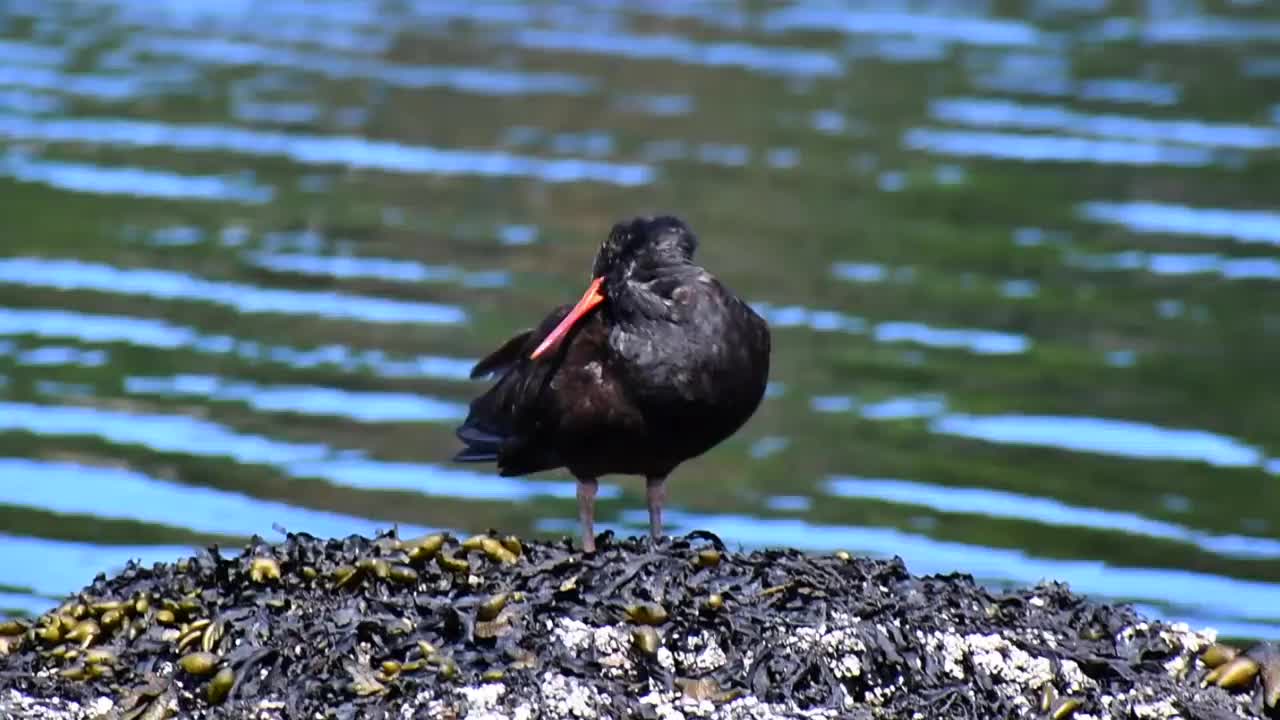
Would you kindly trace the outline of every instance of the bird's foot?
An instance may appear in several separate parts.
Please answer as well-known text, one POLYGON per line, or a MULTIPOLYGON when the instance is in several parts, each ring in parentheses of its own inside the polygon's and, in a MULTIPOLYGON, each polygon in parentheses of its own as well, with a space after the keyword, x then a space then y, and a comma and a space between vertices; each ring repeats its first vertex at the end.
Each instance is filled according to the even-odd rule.
POLYGON ((655 551, 663 549, 670 545, 672 539, 667 536, 659 534, 648 534, 643 540, 645 548, 650 551, 655 551))
POLYGON ((607 548, 612 542, 614 535, 613 530, 607 530, 597 535, 588 535, 584 534, 582 538, 583 555, 594 555, 599 549, 603 547, 607 548))

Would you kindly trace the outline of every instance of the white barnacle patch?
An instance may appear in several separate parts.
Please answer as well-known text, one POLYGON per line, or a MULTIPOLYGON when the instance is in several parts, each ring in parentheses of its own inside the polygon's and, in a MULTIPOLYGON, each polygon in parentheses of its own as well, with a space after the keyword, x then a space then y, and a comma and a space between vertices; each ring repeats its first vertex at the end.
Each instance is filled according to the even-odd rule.
POLYGON ((6 696, 0 699, 0 715, 7 717, 38 718, 52 720, 79 720, 83 718, 94 718, 110 712, 115 706, 111 698, 101 697, 83 704, 59 698, 39 698, 25 695, 17 690, 9 690, 6 696))
POLYGON ((629 631, 622 625, 593 628, 579 621, 568 619, 562 619, 554 622, 549 621, 548 625, 554 637, 573 653, 581 653, 593 648, 598 660, 607 676, 616 677, 623 675, 632 668, 633 664, 628 654, 630 639, 629 631))
POLYGON ((483 717, 491 716, 497 708, 500 700, 507 690, 501 683, 486 683, 481 685, 461 688, 459 692, 465 697, 468 709, 467 718, 478 720, 483 717))
POLYGON ((805 653, 818 652, 829 665, 836 677, 844 679, 860 676, 863 668, 861 657, 867 650, 865 645, 852 629, 860 618, 839 613, 831 618, 831 622, 815 627, 795 629, 783 642, 784 646, 794 651, 805 653))
POLYGON ((969 647, 971 663, 992 677, 1007 681, 997 685, 1000 692, 1010 698, 1020 697, 1024 689, 1037 688, 1054 679, 1052 664, 1048 658, 1033 656, 1011 643, 1000 634, 969 634, 964 638, 969 647))
POLYGON ((591 628, 584 623, 571 619, 562 619, 558 620, 547 620, 546 625, 556 639, 569 650, 576 653, 585 651, 590 644, 592 633, 591 628))
POLYGON ((553 671, 548 671, 543 675, 538 689, 541 699, 541 707, 549 718, 579 718, 584 720, 599 717, 601 709, 608 705, 608 700, 597 691, 578 680, 553 671))
POLYGON ((932 636, 928 645, 931 649, 940 646, 944 671, 950 676, 957 679, 963 679, 965 674, 963 662, 968 650, 963 638, 953 633, 943 633, 932 636))
POLYGON ((902 679, 900 675, 894 682, 886 685, 879 685, 864 691, 863 700, 866 704, 874 706, 883 706, 893 697, 902 685, 902 679))
POLYGON ((666 647, 660 647, 657 651, 655 658, 658 665, 668 671, 673 671, 675 668, 673 653, 666 647))
POLYGON ((283 700, 263 699, 255 704, 252 711, 247 717, 251 720, 283 720, 284 716, 284 711, 288 705, 283 700))
POLYGON ((1178 708, 1170 699, 1161 699, 1135 703, 1131 708, 1133 717, 1145 720, 1169 720, 1183 716, 1178 708))
POLYGON ((686 671, 696 673, 714 670, 724 665, 727 661, 727 657, 714 636, 709 633, 703 632, 687 638, 686 647, 678 650, 674 654, 675 661, 686 671))
POLYGON ((1217 641, 1217 630, 1210 628, 1200 631, 1192 630, 1188 624, 1180 622, 1170 624, 1161 630, 1159 637, 1172 647, 1193 655, 1197 655, 1217 641))
POLYGON ((584 367, 584 371, 590 375, 595 383, 602 383, 602 364, 598 361, 591 361, 584 367))
POLYGON ((1140 637, 1144 637, 1148 632, 1150 628, 1148 623, 1143 622, 1130 626, 1126 626, 1119 631, 1116 636, 1116 641, 1126 644, 1130 644, 1140 637))
POLYGON ((1063 694, 1076 694, 1097 687, 1097 682, 1085 674, 1076 661, 1062 658, 1059 662, 1059 671, 1063 694))

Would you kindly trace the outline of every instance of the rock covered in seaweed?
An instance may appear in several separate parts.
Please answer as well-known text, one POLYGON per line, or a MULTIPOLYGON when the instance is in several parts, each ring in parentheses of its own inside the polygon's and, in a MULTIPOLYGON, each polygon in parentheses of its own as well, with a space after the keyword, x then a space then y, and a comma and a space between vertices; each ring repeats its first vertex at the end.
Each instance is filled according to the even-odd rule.
POLYGON ((807 555, 794 551, 729 552, 708 532, 656 544, 635 540, 603 543, 595 557, 583 557, 568 545, 480 535, 461 542, 448 537, 321 540, 300 533, 276 545, 256 540, 234 557, 215 548, 176 563, 128 567, 112 579, 102 577, 33 624, 0 623, 0 715, 7 717, 233 717, 288 718, 425 717, 544 718, 1005 717, 1260 717, 1274 700, 1280 663, 1270 645, 1239 654, 1184 626, 1145 621, 1129 608, 1093 603, 1056 584, 999 593, 977 586, 968 576, 912 577, 900 561, 807 555))

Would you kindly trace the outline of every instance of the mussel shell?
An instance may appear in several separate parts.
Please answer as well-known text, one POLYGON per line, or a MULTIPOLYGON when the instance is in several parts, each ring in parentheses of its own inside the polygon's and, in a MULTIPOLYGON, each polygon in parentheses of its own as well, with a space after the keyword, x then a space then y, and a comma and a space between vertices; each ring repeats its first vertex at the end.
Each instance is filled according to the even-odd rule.
POLYGON ((342 588, 358 584, 364 574, 356 567, 349 565, 342 565, 334 569, 333 576, 335 580, 335 587, 342 588))
POLYGON ((90 619, 79 621, 65 636, 68 640, 80 642, 90 642, 101 634, 101 628, 98 622, 90 619))
POLYGON ((1243 687, 1251 683, 1257 676, 1261 668, 1260 664, 1245 655, 1239 655, 1215 670, 1217 676, 1214 681, 1217 686, 1227 689, 1235 689, 1243 687))
POLYGON ((1236 657, 1240 651, 1238 648, 1228 645, 1220 643, 1214 643, 1204 650, 1200 656, 1200 660, 1207 666, 1211 668, 1216 668, 1225 664, 1236 657))
POLYGON ((510 593, 504 592, 500 592, 490 597, 478 606, 477 611, 477 619, 484 621, 490 621, 495 619, 502 611, 506 606, 510 598, 510 593))
POLYGON ((123 601, 117 600, 105 600, 91 603, 88 608, 92 614, 100 616, 110 611, 117 610, 124 610, 127 604, 123 601))
POLYGON ((646 656, 654 656, 661 645, 661 640, 655 628, 651 626, 646 625, 634 629, 631 634, 632 644, 635 649, 646 656))
POLYGON ((1049 715, 1052 720, 1065 720, 1073 715, 1079 708, 1083 706, 1083 700, 1080 698, 1067 696, 1059 699, 1054 706, 1049 715))
POLYGON ((628 619, 635 624, 646 625, 660 625, 666 622, 669 616, 667 612, 663 606, 651 603, 630 605, 625 609, 628 619))
POLYGON ((200 651, 202 652, 195 652, 182 656, 178 661, 178 665, 186 672, 194 676, 204 676, 213 673, 219 663, 219 658, 212 653, 200 651))
POLYGON ((102 629, 109 632, 113 631, 120 626, 125 617, 124 612, 119 609, 114 609, 104 612, 100 617, 99 622, 102 629))
POLYGON ((507 548, 499 540, 489 537, 485 537, 480 540, 481 549, 490 560, 504 564, 514 564, 518 562, 518 556, 507 548))
POLYGON ((1268 708, 1275 708, 1280 702, 1280 644, 1273 642, 1261 642, 1248 649, 1245 654, 1258 663, 1260 667, 1259 673, 1263 691, 1263 700, 1268 708))
POLYGON ((699 551, 694 561, 698 567, 709 568, 717 566, 720 562, 722 558, 722 553, 714 549, 706 549, 699 551))
POLYGON ((470 562, 464 558, 455 557, 445 553, 440 553, 435 556, 437 563, 441 570, 457 574, 469 573, 470 569, 470 562))
POLYGON ((408 565, 398 564, 390 567, 388 574, 390 579, 395 582, 407 585, 417 584, 419 577, 418 571, 408 565))
POLYGON ((441 534, 433 534, 405 543, 409 558, 413 562, 422 562, 432 558, 440 551, 444 544, 446 538, 441 534))
POLYGON ((201 647, 204 652, 213 652, 225 633, 225 624, 222 620, 209 625, 204 631, 201 637, 201 647))
POLYGON ((263 584, 280 580, 281 576, 281 570, 279 562, 273 558, 269 557, 255 557, 250 564, 250 578, 254 583, 263 584))
POLYGON ((224 667, 217 672, 209 682, 206 692, 206 696, 209 703, 215 705, 221 704, 227 697, 235 683, 236 677, 234 671, 228 667, 224 667))
POLYGON ((517 536, 513 535, 509 535, 501 539, 501 545, 516 556, 523 556, 523 547, 521 542, 517 536))

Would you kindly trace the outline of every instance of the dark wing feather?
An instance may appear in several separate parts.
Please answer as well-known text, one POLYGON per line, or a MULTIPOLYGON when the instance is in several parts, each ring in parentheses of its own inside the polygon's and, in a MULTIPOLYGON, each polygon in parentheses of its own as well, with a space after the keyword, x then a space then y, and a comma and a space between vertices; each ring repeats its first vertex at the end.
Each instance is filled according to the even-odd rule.
POLYGON ((517 334, 477 363, 470 372, 470 377, 474 379, 503 373, 518 361, 524 350, 529 344, 529 337, 535 332, 531 329, 517 334))
POLYGON ((536 329, 517 334, 476 364, 471 373, 472 378, 496 375, 498 380, 490 389, 472 401, 467 418, 455 433, 465 446, 453 459, 460 462, 497 462, 503 475, 522 474, 560 466, 559 460, 529 443, 527 429, 539 412, 541 392, 559 365, 560 351, 536 361, 529 358, 530 354, 569 312, 572 306, 564 305, 550 313, 536 329))

